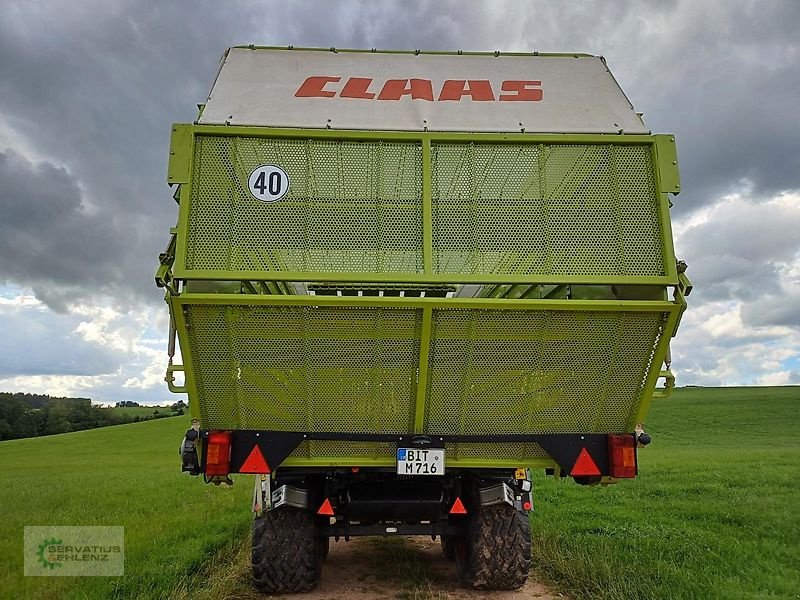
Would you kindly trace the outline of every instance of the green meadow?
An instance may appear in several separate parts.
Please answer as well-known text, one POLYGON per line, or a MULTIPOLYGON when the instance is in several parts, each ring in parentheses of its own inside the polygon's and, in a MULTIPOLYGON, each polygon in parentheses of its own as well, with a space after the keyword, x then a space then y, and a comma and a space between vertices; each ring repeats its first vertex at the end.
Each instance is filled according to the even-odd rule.
POLYGON ((3 567, 0 571, 0 598, 162 598, 175 582, 197 571, 231 541, 246 537, 250 526, 249 503, 252 490, 249 478, 240 482, 248 484, 216 488, 180 472, 178 450, 183 433, 190 425, 189 417, 176 417, 44 437, 0 442, 0 544, 3 567), (23 577, 23 528, 27 525, 121 525, 125 527, 125 575, 121 577, 23 577))
POLYGON ((533 519, 534 561, 536 572, 575 598, 620 599, 644 598, 697 599, 800 599, 800 388, 681 388, 670 399, 654 401, 645 429, 654 437, 651 445, 639 452, 640 476, 635 480, 607 487, 586 488, 542 477, 535 481, 537 505, 533 519))
MULTIPOLYGON (((646 427, 654 442, 640 453, 640 477, 614 486, 583 487, 539 475, 535 478, 536 512, 532 515, 535 574, 572 598, 624 599, 757 599, 800 598, 800 387, 776 388, 682 388, 672 398, 654 402, 646 427)), ((233 488, 209 486, 178 471, 178 445, 190 418, 178 417, 33 439, 0 442, 0 540, 4 569, 0 570, 0 595, 17 598, 142 598, 180 597, 217 598, 249 595, 246 550, 249 541, 251 477, 240 478, 233 488), (24 525, 123 525, 126 529, 125 577, 118 578, 23 577, 22 549, 24 525)), ((432 590, 413 597, 443 597, 425 577, 425 566, 415 563, 415 590, 432 590)), ((417 561, 415 553, 406 551, 407 560, 417 561)), ((380 543, 403 544, 403 539, 380 543)))

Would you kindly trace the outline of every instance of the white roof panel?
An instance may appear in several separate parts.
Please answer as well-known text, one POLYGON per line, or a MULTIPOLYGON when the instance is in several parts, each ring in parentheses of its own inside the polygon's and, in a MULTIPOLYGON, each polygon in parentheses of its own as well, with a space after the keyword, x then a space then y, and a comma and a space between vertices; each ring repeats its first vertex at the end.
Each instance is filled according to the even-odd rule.
POLYGON ((583 133, 650 133, 599 56, 575 55, 431 54, 331 51, 235 47, 226 52, 199 123, 298 128, 322 128, 366 130, 435 131, 583 133))

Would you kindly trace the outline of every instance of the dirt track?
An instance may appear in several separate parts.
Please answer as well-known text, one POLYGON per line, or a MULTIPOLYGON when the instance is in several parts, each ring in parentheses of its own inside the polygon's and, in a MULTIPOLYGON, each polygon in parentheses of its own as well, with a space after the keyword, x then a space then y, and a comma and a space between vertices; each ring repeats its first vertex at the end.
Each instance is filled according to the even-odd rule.
POLYGON ((469 590, 459 587, 454 564, 446 559, 442 553, 438 541, 434 542, 425 537, 380 539, 356 538, 348 542, 331 540, 330 554, 324 564, 321 584, 312 592, 306 594, 278 597, 293 600, 337 600, 354 598, 362 600, 374 600, 388 598, 415 600, 464 600, 484 598, 494 600, 533 598, 544 600, 564 600, 563 596, 532 580, 519 590, 508 592, 483 592, 469 590))

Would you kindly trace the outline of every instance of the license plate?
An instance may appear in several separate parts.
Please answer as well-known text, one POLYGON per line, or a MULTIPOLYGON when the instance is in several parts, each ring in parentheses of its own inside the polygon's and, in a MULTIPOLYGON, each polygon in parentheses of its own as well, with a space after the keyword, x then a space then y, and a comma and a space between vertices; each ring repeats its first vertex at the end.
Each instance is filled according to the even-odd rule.
POLYGON ((445 470, 445 449, 438 449, 397 448, 397 474, 406 475, 443 475, 445 470))

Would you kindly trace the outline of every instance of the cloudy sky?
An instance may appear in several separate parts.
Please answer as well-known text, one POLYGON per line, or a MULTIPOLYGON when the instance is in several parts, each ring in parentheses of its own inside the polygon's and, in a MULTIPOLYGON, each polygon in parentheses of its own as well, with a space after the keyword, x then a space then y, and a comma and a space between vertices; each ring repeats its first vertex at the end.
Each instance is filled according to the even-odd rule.
POLYGON ((800 1, 778 1, 506 2, 433 1, 161 2, 89 0, 4 0, 0 4, 0 390, 89 396, 97 401, 133 400, 156 403, 171 399, 163 386, 168 311, 152 281, 155 264, 177 212, 165 182, 170 123, 192 121, 196 103, 204 101, 224 48, 236 44, 448 50, 565 51, 603 54, 621 85, 653 130, 677 134, 683 189, 673 209, 677 254, 688 263, 695 290, 672 354, 680 385, 800 384, 800 66, 800 1))

